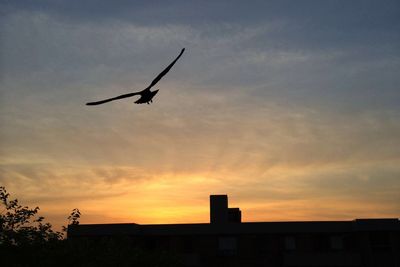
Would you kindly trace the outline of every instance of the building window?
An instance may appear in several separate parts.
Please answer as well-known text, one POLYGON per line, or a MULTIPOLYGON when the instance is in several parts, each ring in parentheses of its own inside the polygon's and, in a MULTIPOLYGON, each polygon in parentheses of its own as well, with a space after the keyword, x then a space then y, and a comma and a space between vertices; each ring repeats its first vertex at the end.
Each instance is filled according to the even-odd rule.
POLYGON ((194 246, 194 237, 190 236, 188 236, 183 238, 183 252, 186 253, 193 253, 195 251, 194 246))
POLYGON ((370 240, 373 251, 382 252, 390 251, 391 249, 390 237, 388 232, 373 232, 371 233, 370 234, 370 240))
POLYGON ((218 250, 224 255, 232 255, 236 254, 237 248, 237 238, 233 237, 219 237, 218 240, 218 250))
POLYGON ((344 248, 343 241, 343 237, 341 236, 331 236, 330 239, 330 246, 332 250, 342 250, 344 248))
POLYGON ((285 250, 295 250, 296 248, 296 242, 295 237, 291 236, 285 236, 284 243, 285 250))
POLYGON ((330 236, 325 234, 318 234, 311 237, 313 238, 314 248, 315 251, 330 251, 331 249, 331 243, 330 236))

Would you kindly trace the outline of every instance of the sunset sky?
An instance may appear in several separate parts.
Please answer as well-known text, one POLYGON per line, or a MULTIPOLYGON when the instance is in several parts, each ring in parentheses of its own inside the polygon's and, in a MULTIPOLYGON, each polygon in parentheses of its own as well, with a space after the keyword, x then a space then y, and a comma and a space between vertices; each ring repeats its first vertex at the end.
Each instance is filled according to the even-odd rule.
POLYGON ((372 217, 400 217, 400 1, 86 1, 3 1, 0 7, 0 183, 23 204, 40 207, 42 216, 57 227, 63 224, 73 207, 82 211, 81 223, 130 222, 157 223, 209 222, 209 194, 228 194, 231 207, 240 206, 244 221, 343 220, 372 217), (86 106, 85 103, 144 89, 178 54, 183 47, 187 50, 173 68, 154 88, 160 90, 151 105, 132 104, 138 98, 130 98, 97 106, 86 106))

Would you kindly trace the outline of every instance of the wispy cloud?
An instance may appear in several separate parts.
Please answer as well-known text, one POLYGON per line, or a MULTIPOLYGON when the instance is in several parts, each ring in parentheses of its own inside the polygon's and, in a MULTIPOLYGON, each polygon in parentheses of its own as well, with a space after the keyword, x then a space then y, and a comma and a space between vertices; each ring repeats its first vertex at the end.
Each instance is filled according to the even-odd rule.
POLYGON ((309 3, 304 7, 290 3, 258 2, 253 6, 222 1, 193 6, 179 1, 170 5, 150 6, 144 3, 121 5, 97 4, 87 1, 78 8, 60 1, 56 4, 44 1, 45 8, 30 5, 8 4, 3 6, 9 11, 1 18, 1 51, 0 182, 18 197, 42 208, 60 224, 63 212, 76 207, 83 209, 87 222, 132 221, 143 223, 165 222, 208 221, 207 196, 212 193, 229 193, 232 201, 243 209, 245 220, 345 219, 373 216, 399 216, 398 204, 400 145, 399 77, 398 20, 393 14, 395 2, 379 5, 366 1, 343 5, 309 3), (126 100, 92 108, 85 106, 85 102, 142 89, 166 66, 182 47, 188 48, 179 63, 158 85, 160 90, 154 105, 137 106, 126 100), (157 15, 148 21, 148 10, 157 15), (365 13, 350 11, 364 7, 365 13))

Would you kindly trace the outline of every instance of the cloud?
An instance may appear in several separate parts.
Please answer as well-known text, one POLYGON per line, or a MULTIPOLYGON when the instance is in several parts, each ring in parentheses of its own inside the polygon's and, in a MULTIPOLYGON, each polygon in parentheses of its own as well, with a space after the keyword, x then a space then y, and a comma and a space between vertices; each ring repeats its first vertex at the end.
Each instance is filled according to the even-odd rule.
POLYGON ((59 221, 62 211, 77 207, 85 210, 89 220, 147 222, 208 221, 207 194, 227 192, 246 214, 246 220, 293 219, 352 219, 357 216, 393 216, 399 213, 398 201, 399 147, 400 130, 398 76, 399 61, 397 3, 355 2, 351 5, 334 3, 295 5, 289 2, 258 2, 252 5, 225 1, 189 4, 185 2, 151 5, 143 2, 115 3, 86 1, 78 5, 44 1, 39 4, 9 2, 3 5, 8 11, 1 19, 1 78, 0 182, 22 199, 46 209, 59 221), (153 105, 135 105, 128 99, 97 107, 87 107, 83 103, 144 88, 176 55, 183 46, 187 48, 183 57, 157 87, 160 91, 153 105))
MULTIPOLYGON (((11 12, 6 18, 1 32, 4 38, 2 72, 4 76, 2 90, 3 102, 19 102, 23 93, 25 101, 67 105, 79 98, 85 98, 89 95, 96 99, 143 88, 150 82, 163 66, 160 62, 168 62, 182 46, 188 48, 183 59, 169 75, 172 80, 162 80, 165 87, 169 81, 178 80, 181 87, 188 91, 201 90, 211 93, 226 91, 231 95, 243 90, 266 101, 303 105, 318 105, 333 109, 339 104, 342 110, 390 107, 395 108, 399 95, 396 85, 399 81, 396 70, 399 66, 397 41, 390 38, 392 29, 387 27, 387 37, 373 37, 369 40, 360 40, 347 44, 332 42, 334 46, 321 43, 319 39, 315 45, 301 44, 301 37, 293 34, 301 29, 306 37, 313 34, 308 24, 296 23, 287 18, 265 20, 255 24, 224 23, 195 25, 182 23, 155 25, 149 24, 145 25, 122 19, 115 19, 103 24, 86 21, 64 20, 50 12, 11 12), (375 44, 371 41, 378 38, 382 42, 375 44)), ((332 31, 328 30, 326 34, 331 35, 332 31)), ((344 40, 353 40, 350 36, 344 40)))

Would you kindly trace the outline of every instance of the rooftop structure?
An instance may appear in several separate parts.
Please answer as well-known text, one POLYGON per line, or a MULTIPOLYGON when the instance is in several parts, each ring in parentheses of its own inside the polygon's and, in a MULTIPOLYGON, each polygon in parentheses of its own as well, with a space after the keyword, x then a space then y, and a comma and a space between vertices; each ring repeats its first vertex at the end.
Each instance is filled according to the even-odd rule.
POLYGON ((86 239, 109 238, 122 236, 131 238, 134 245, 153 249, 164 250, 181 255, 182 259, 186 266, 262 266, 400 266, 400 221, 396 218, 364 219, 357 219, 349 221, 314 221, 292 222, 241 222, 241 212, 239 208, 228 208, 228 195, 210 195, 210 223, 141 225, 133 223, 121 224, 106 224, 70 225, 68 229, 68 238, 78 240, 82 238, 86 239))

